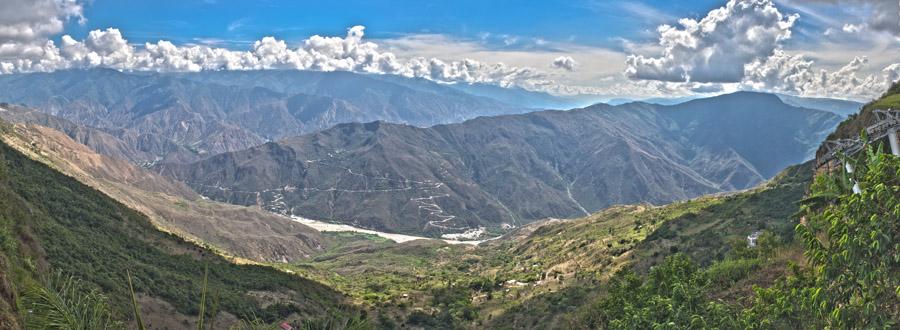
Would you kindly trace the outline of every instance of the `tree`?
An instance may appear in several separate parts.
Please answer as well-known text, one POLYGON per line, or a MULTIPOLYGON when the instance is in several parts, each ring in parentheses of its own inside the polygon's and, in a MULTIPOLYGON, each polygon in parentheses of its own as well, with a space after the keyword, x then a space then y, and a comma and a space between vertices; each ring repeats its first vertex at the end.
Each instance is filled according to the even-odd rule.
POLYGON ((835 327, 896 327, 900 318, 900 158, 883 153, 881 148, 869 146, 859 159, 849 158, 845 160, 854 163, 856 171, 848 177, 834 175, 820 176, 812 186, 812 196, 800 211, 806 216, 806 223, 797 226, 797 232, 806 246, 806 255, 813 267, 815 277, 813 294, 809 299, 816 299, 818 308, 817 313, 826 318, 826 322, 835 327), (858 183, 861 190, 858 194, 852 193, 850 179, 858 183))
POLYGON ((684 254, 676 254, 665 259, 663 263, 654 267, 646 277, 638 276, 630 271, 619 273, 610 280, 608 295, 590 312, 581 317, 584 326, 614 329, 692 328, 703 328, 715 325, 728 328, 736 326, 734 314, 726 305, 710 301, 706 297, 709 280, 694 261, 684 254))

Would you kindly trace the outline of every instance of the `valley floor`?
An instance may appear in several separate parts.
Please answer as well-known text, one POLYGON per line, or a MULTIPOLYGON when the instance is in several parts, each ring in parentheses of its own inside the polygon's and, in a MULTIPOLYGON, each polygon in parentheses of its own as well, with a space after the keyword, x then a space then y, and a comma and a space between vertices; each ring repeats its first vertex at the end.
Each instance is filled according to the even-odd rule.
MULTIPOLYGON (((322 221, 314 220, 296 216, 291 216, 292 220, 303 224, 321 232, 349 232, 376 235, 393 241, 397 243, 404 243, 416 240, 435 240, 435 238, 384 232, 356 227, 344 224, 331 223, 322 221)), ((477 245, 485 241, 483 240, 463 240, 441 239, 436 239, 446 243, 453 244, 460 244, 477 245)))

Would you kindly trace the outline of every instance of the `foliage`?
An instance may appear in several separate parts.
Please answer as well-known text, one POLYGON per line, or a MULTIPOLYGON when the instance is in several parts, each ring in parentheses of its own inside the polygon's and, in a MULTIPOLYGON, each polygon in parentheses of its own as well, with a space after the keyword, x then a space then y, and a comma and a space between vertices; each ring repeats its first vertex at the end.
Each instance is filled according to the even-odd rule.
POLYGON ((217 292, 221 309, 242 318, 258 315, 268 322, 285 319, 290 314, 314 315, 337 310, 341 295, 318 283, 264 266, 234 264, 207 250, 156 229, 146 217, 105 196, 99 192, 26 157, 4 144, 0 144, 0 167, 6 169, 0 180, 0 246, 12 265, 18 265, 10 271, 15 288, 24 287, 42 270, 52 269, 80 279, 84 286, 107 294, 114 319, 130 319, 134 314, 126 271, 131 270, 133 291, 171 303, 181 314, 198 315, 204 264, 209 264, 208 284, 210 292, 217 292), (263 299, 250 293, 265 295, 270 292, 287 292, 294 304, 263 304, 263 299))
POLYGON ((39 329, 67 329, 82 330, 105 329, 124 329, 122 323, 114 320, 109 307, 106 297, 96 290, 90 288, 81 281, 69 276, 64 276, 61 272, 56 272, 48 278, 44 286, 36 286, 27 291, 23 298, 24 305, 27 310, 25 317, 25 323, 28 328, 39 329))
POLYGON ((822 176, 812 187, 813 194, 839 196, 831 203, 824 205, 807 205, 802 212, 806 218, 806 225, 797 225, 797 230, 806 246, 806 254, 814 268, 812 285, 803 289, 813 293, 807 299, 816 304, 813 311, 829 325, 835 327, 896 327, 900 318, 900 243, 897 239, 900 235, 900 159, 870 146, 860 160, 849 158, 845 160, 856 164, 852 179, 860 184, 860 194, 853 194, 848 181, 838 185, 835 181, 846 179, 838 176, 822 176))
POLYGON ((684 254, 676 254, 665 259, 663 263, 652 268, 646 277, 639 276, 632 272, 619 273, 609 283, 609 292, 582 321, 582 326, 616 329, 636 329, 706 327, 712 325, 725 328, 734 328, 738 326, 733 312, 728 306, 715 302, 706 301, 706 290, 710 283, 708 275, 702 272, 696 263, 684 254))
POLYGON ((817 308, 818 292, 810 287, 815 278, 810 270, 794 265, 791 268, 791 274, 768 288, 755 288, 754 293, 750 301, 750 306, 742 311, 742 317, 745 328, 768 329, 821 329, 825 327, 815 311, 817 308))
POLYGON ((730 259, 717 262, 705 269, 706 275, 709 279, 712 286, 720 288, 727 288, 741 280, 747 277, 753 272, 761 268, 762 262, 758 259, 754 258, 750 259, 730 259))
MULTIPOLYGON (((83 282, 71 276, 65 276, 60 272, 55 272, 44 285, 36 286, 27 292, 24 298, 24 304, 27 309, 26 324, 29 328, 42 329, 90 330, 99 329, 125 329, 123 323, 113 320, 113 314, 105 296, 97 290, 88 288, 83 282)), ((307 320, 300 323, 299 329, 320 330, 340 329, 345 330, 360 330, 373 329, 365 319, 358 316, 344 317, 345 312, 307 320)), ((240 320, 229 328, 237 330, 278 329, 277 324, 269 323, 257 317, 240 320)), ((133 289, 130 289, 135 320, 138 329, 145 329, 133 289)), ((197 330, 214 329, 214 320, 204 327, 204 298, 201 305, 197 323, 197 330)), ((202 296, 206 296, 208 283, 204 280, 202 296)), ((129 287, 131 288, 131 277, 128 273, 129 287)), ((217 315, 214 310, 211 315, 217 315)))
POLYGON ((375 328, 365 319, 357 316, 351 317, 343 317, 332 315, 324 317, 308 320, 302 323, 299 329, 306 330, 369 330, 375 328))
POLYGON ((131 299, 134 320, 136 324, 138 330, 145 330, 146 328, 142 320, 140 310, 133 287, 132 278, 130 272, 131 271, 127 271, 127 275, 130 295, 131 299))
MULTIPOLYGON (((695 212, 677 217, 660 225, 658 229, 637 245, 635 253, 639 256, 637 263, 638 270, 644 270, 669 255, 679 252, 687 254, 702 266, 707 266, 730 255, 735 257, 736 249, 746 250, 746 236, 761 229, 760 246, 771 251, 770 246, 778 242, 766 242, 771 239, 790 243, 793 238, 793 215, 799 211, 799 202, 803 197, 812 178, 813 167, 811 163, 789 167, 763 188, 725 196, 695 212)), ((746 251, 755 255, 759 251, 755 249, 746 251)))
POLYGON ((807 328, 896 328, 900 319, 900 242, 895 238, 900 237, 900 159, 880 152, 881 148, 869 147, 860 160, 846 159, 855 163, 856 172, 850 177, 839 174, 821 175, 812 186, 811 197, 805 200, 800 213, 805 221, 796 227, 799 240, 803 245, 809 266, 791 265, 783 278, 769 287, 757 288, 744 305, 727 304, 710 298, 713 293, 733 286, 763 267, 771 265, 767 260, 787 247, 774 235, 763 233, 756 248, 748 249, 743 242, 735 241, 730 257, 701 270, 686 255, 676 254, 651 269, 646 276, 624 271, 610 280, 608 294, 590 309, 581 313, 576 324, 580 326, 611 328, 670 328, 699 327, 784 329, 807 328), (852 192, 851 179, 859 183, 862 191, 857 195, 852 192))

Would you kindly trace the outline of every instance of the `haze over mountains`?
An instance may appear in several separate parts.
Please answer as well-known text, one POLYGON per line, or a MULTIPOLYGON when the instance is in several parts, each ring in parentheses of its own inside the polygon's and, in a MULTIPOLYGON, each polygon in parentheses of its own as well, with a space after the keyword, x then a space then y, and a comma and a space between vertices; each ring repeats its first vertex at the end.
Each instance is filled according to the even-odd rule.
MULTIPOLYGON (((58 118, 52 119, 33 114, 33 121, 71 132, 75 123, 97 131, 79 133, 81 143, 94 144, 96 150, 119 149, 110 155, 139 163, 166 162, 181 163, 195 161, 218 153, 241 150, 267 142, 325 129, 341 123, 383 121, 424 127, 459 122, 481 116, 523 113, 540 109, 567 109, 586 104, 586 100, 577 96, 563 97, 516 88, 505 88, 482 84, 439 84, 428 80, 386 75, 368 75, 345 72, 283 71, 276 70, 260 71, 181 73, 126 73, 105 69, 92 69, 0 76, 0 100, 27 106, 58 118), (120 140, 119 146, 113 146, 110 137, 120 140)), ((857 103, 848 101, 780 96, 787 104, 829 111, 845 116, 859 108, 857 103)), ((651 100, 647 103, 667 104, 680 103, 683 99, 651 100)))
MULTIPOLYGON (((859 102, 839 99, 819 98, 802 97, 783 94, 775 94, 783 102, 789 105, 806 108, 827 111, 846 117, 859 111, 863 104, 859 102)), ((661 97, 642 99, 616 98, 608 100, 605 103, 612 105, 620 105, 633 102, 642 102, 663 105, 674 105, 701 98, 700 96, 696 96, 665 98, 659 98, 661 97)))
POLYGON ((328 130, 214 156, 193 164, 168 164, 157 166, 160 172, 186 182, 203 195, 217 200, 246 205, 257 205, 279 213, 340 222, 387 231, 438 234, 484 227, 496 231, 549 217, 562 218, 581 216, 614 204, 645 202, 660 204, 710 193, 750 188, 764 181, 788 165, 809 159, 821 140, 841 120, 839 116, 827 112, 789 106, 774 95, 743 92, 667 106, 644 103, 631 103, 615 107, 602 104, 572 111, 543 111, 526 114, 479 118, 462 123, 423 128, 383 122, 339 125, 328 130))
POLYGON ((420 126, 457 122, 479 116, 527 112, 526 106, 508 104, 489 98, 468 94, 452 88, 424 80, 399 79, 342 72, 276 71, 228 72, 211 72, 183 74, 127 73, 110 70, 89 70, 0 76, 0 99, 10 103, 23 104, 72 122, 100 129, 124 142, 132 149, 130 159, 140 161, 185 162, 223 152, 243 149, 269 141, 316 131, 341 123, 383 120, 420 126))
MULTIPOLYGON (((103 155, 146 166, 183 181, 203 195, 223 202, 259 206, 278 213, 346 223, 386 231, 434 235, 462 232, 483 227, 497 233, 538 219, 579 217, 614 204, 645 202, 660 204, 706 194, 754 187, 786 166, 812 157, 812 150, 837 123, 840 116, 785 104, 785 97, 758 93, 739 93, 669 105, 635 102, 614 106, 600 104, 572 111, 535 111, 534 106, 563 107, 574 99, 487 85, 449 85, 388 75, 366 75, 344 72, 270 71, 179 73, 126 73, 101 69, 0 76, 0 99, 30 105, 38 111, 15 106, 1 115, 8 120, 31 123, 54 128, 103 155)), ((835 106, 852 107, 851 102, 789 98, 794 105, 812 104, 837 112, 835 106)))

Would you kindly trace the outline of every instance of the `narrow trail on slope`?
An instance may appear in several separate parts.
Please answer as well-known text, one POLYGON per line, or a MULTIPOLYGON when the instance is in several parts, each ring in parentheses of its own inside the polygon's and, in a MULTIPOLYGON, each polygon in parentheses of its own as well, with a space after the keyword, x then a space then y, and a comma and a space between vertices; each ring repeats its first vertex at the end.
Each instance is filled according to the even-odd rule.
POLYGON ((426 216, 428 221, 426 225, 448 230, 466 230, 472 228, 464 227, 455 227, 445 225, 457 217, 453 215, 445 215, 443 210, 435 201, 436 198, 442 198, 449 197, 449 194, 444 194, 440 195, 436 195, 425 197, 410 199, 419 204, 418 206, 419 210, 424 210, 429 213, 426 216), (431 216, 439 219, 437 220, 428 220, 431 216))
POLYGON ((578 179, 574 180, 570 183, 566 185, 566 190, 568 198, 586 215, 584 216, 589 216, 590 214, 574 197, 571 191, 571 188, 577 180, 578 179))
POLYGON ((577 176, 573 181, 569 182, 563 178, 559 170, 558 164, 554 164, 555 173, 554 173, 557 177, 563 184, 565 186, 568 199, 582 212, 583 212, 585 216, 589 216, 590 214, 574 197, 571 191, 572 187, 577 180, 577 176))

